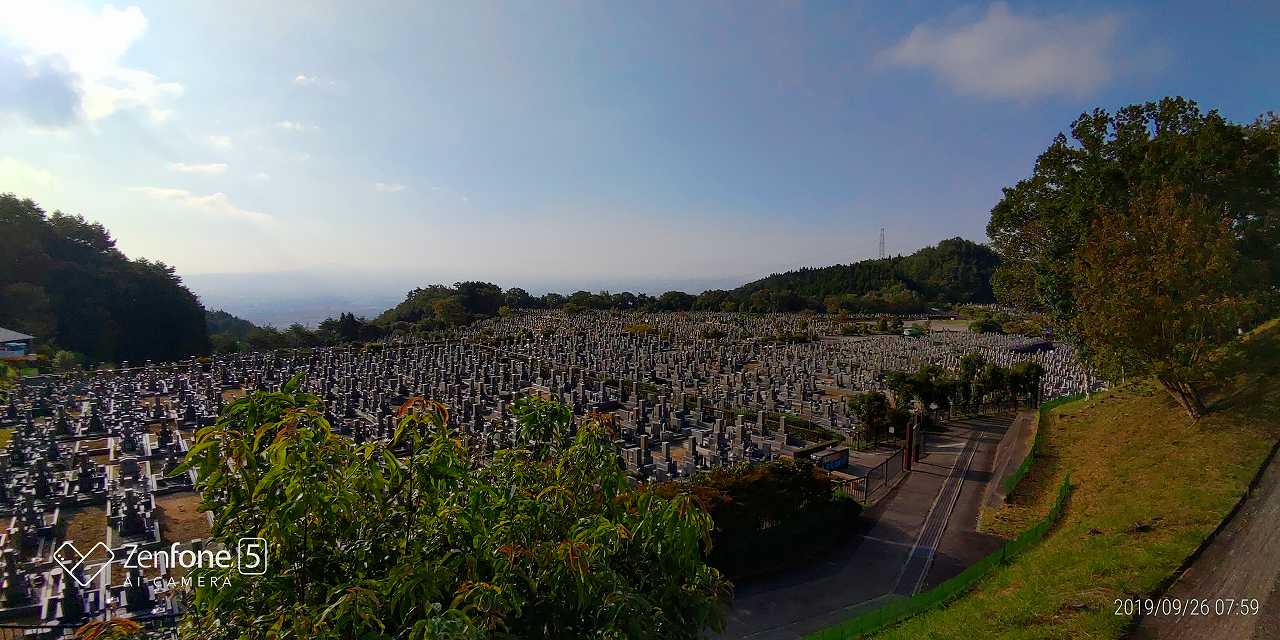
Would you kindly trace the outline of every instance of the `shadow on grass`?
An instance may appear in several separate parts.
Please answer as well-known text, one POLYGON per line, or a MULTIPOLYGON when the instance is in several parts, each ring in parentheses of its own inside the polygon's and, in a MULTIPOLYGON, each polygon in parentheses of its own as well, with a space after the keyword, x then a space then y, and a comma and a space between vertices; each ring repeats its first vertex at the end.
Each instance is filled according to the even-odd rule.
POLYGON ((1276 392, 1275 378, 1280 377, 1280 322, 1273 321, 1261 330, 1229 345, 1214 363, 1216 376, 1221 382, 1211 389, 1209 408, 1211 412, 1234 412, 1253 418, 1262 418, 1276 415, 1280 410, 1280 393, 1276 392))

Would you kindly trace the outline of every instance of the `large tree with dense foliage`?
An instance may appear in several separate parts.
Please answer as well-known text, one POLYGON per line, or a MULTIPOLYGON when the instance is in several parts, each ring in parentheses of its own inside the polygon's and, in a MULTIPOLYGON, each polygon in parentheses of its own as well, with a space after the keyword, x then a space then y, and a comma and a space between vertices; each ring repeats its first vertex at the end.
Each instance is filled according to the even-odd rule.
POLYGON ((208 353, 209 345, 204 309, 169 265, 142 259, 131 260, 116 248, 114 239, 102 225, 57 212, 48 214, 33 201, 0 193, 0 315, 0 326, 30 333, 61 348, 86 355, 92 362, 110 361, 174 360, 193 354, 208 353))
POLYGON ((1049 313, 1066 330, 1079 310, 1075 255, 1084 245, 1096 219, 1108 212, 1127 212, 1134 197, 1169 185, 1202 199, 1206 208, 1224 213, 1242 257, 1266 263, 1272 285, 1280 283, 1280 121, 1270 115, 1246 126, 1229 122, 1216 111, 1202 112, 1195 102, 1179 98, 1169 98, 1123 108, 1113 114, 1100 109, 1080 116, 1071 126, 1071 140, 1061 133, 1037 159, 1032 176, 1004 190, 1002 199, 994 206, 987 232, 1002 260, 993 277, 997 296, 1004 302, 1049 313))
POLYGON ((726 582, 702 560, 710 540, 711 518, 687 495, 663 496, 628 485, 604 418, 587 418, 575 430, 570 413, 544 400, 523 399, 514 411, 520 424, 515 447, 490 453, 482 464, 448 428, 443 406, 410 400, 392 441, 356 443, 331 431, 317 398, 299 391, 296 379, 281 392, 255 392, 229 405, 217 423, 200 431, 186 463, 198 470, 204 507, 214 513, 213 539, 233 546, 240 537, 265 537, 270 550, 268 573, 257 577, 216 570, 219 588, 198 588, 184 623, 184 637, 214 640, 225 638, 692 638, 723 623, 726 582))
POLYGON ((890 416, 892 408, 884 393, 872 390, 859 393, 850 396, 847 402, 851 412, 858 420, 869 437, 877 439, 886 434, 891 423, 890 416))
POLYGON ((1233 216, 1220 205, 1211 207, 1205 199, 1170 188, 1133 200, 1127 211, 1107 212, 1096 220, 1074 264, 1076 306, 1074 328, 1090 356, 1090 361, 1114 379, 1129 375, 1150 374, 1179 402, 1191 417, 1198 418, 1204 410, 1198 386, 1210 377, 1212 369, 1207 365, 1216 347, 1231 339, 1260 309, 1268 287, 1267 265, 1243 256, 1233 216))

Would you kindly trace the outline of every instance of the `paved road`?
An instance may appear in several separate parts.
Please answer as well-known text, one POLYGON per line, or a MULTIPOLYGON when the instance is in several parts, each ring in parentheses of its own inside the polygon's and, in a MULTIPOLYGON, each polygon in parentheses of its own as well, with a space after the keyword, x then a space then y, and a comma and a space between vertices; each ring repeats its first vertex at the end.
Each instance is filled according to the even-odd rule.
POLYGON ((1197 640, 1207 638, 1270 640, 1280 638, 1280 536, 1275 528, 1280 521, 1280 461, 1273 459, 1265 471, 1256 489, 1236 515, 1169 591, 1166 597, 1182 599, 1207 599, 1211 605, 1219 599, 1256 599, 1260 602, 1259 615, 1228 615, 1169 617, 1149 616, 1143 619, 1133 636, 1137 639, 1197 640))
POLYGON ((948 523, 950 514, 964 504, 981 502, 984 480, 977 480, 973 469, 985 466, 988 474, 996 443, 1009 424, 1008 418, 958 423, 941 434, 930 434, 924 459, 894 491, 862 516, 862 530, 824 559, 763 581, 739 586, 727 628, 721 638, 749 638, 753 640, 791 640, 837 622, 892 595, 899 585, 929 584, 937 573, 954 570, 953 558, 934 552, 933 544, 946 551, 950 539, 973 532, 977 512, 948 523), (908 565, 909 559, 933 556, 933 561, 908 565))
POLYGON ((943 483, 918 537, 893 589, 893 593, 908 597, 915 594, 920 588, 932 564, 939 544, 946 529, 955 505, 959 498, 964 481, 974 457, 981 434, 965 439, 962 450, 943 483))
POLYGON ((974 429, 982 432, 978 439, 973 460, 967 472, 947 528, 939 543, 929 572, 920 589, 928 589, 958 574, 975 562, 998 549, 1005 540, 976 530, 980 509, 990 492, 990 484, 1003 481, 996 469, 998 449, 1011 447, 1010 439, 1020 436, 1010 425, 1010 418, 993 418, 971 423, 974 429))

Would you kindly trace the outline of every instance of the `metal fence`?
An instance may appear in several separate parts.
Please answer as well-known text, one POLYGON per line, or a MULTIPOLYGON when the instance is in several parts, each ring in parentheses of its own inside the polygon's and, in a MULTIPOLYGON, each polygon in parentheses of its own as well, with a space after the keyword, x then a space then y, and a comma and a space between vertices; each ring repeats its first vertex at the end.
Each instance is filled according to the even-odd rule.
POLYGON ((840 488, 845 494, 856 500, 865 504, 878 497, 885 491, 894 484, 904 471, 904 449, 897 449, 885 460, 864 474, 842 484, 840 488))

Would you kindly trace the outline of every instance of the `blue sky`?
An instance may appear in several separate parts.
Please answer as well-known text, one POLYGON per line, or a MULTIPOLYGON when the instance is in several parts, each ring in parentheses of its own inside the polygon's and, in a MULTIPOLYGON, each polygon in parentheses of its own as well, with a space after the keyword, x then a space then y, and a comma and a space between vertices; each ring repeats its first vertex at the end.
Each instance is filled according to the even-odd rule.
POLYGON ((0 188, 107 224, 127 254, 165 260, 185 274, 280 272, 391 274, 406 282, 478 277, 512 285, 745 279, 792 267, 847 262, 873 255, 881 226, 895 254, 958 235, 985 241, 985 222, 1003 187, 1028 174, 1036 155, 1081 112, 1178 94, 1243 121, 1280 107, 1280 6, 1272 2, 1123 4, 878 2, 504 3, 147 2, 112 5, 0 1, 0 188))

